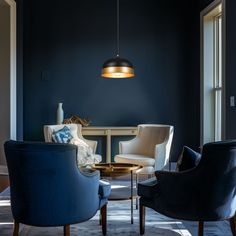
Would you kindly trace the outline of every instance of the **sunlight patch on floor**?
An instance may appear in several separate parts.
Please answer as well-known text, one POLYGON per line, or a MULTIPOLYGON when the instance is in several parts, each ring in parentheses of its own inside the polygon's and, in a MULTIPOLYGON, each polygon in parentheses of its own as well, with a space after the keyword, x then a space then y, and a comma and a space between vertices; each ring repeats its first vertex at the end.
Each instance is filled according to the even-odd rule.
POLYGON ((13 222, 0 222, 0 225, 13 225, 13 222))
MULTIPOLYGON (((173 222, 169 221, 154 221, 159 225, 170 225, 175 224, 175 225, 179 223, 174 221, 173 222)), ((152 222, 145 222, 145 224, 149 224, 151 225, 154 223, 152 222)))
POLYGON ((10 206, 10 200, 0 200, 0 206, 10 206))
POLYGON ((116 189, 123 188, 127 188, 127 186, 121 185, 111 185, 111 189, 116 189))

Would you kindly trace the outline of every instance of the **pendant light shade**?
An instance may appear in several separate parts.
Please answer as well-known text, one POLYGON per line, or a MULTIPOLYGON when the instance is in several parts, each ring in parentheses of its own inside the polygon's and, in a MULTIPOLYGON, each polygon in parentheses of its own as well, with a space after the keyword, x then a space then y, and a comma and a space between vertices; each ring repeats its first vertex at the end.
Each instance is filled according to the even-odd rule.
POLYGON ((109 78, 130 78, 134 76, 134 71, 132 63, 125 59, 121 58, 118 56, 115 58, 113 58, 106 61, 103 65, 102 73, 102 77, 109 78))
POLYGON ((134 77, 134 71, 132 63, 126 59, 122 58, 120 58, 119 53, 120 53, 119 40, 119 0, 117 0, 117 51, 116 55, 118 55, 114 58, 108 59, 103 65, 102 72, 101 76, 105 78, 130 78, 134 77))

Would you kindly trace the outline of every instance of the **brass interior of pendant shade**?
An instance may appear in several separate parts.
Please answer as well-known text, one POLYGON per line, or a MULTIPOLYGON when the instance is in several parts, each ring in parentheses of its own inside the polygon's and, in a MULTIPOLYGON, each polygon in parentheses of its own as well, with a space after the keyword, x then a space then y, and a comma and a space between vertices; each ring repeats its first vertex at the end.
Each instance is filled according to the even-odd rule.
POLYGON ((132 67, 128 67, 122 66, 123 67, 118 67, 112 66, 114 67, 107 67, 102 69, 102 77, 109 78, 130 78, 134 77, 134 69, 132 67))

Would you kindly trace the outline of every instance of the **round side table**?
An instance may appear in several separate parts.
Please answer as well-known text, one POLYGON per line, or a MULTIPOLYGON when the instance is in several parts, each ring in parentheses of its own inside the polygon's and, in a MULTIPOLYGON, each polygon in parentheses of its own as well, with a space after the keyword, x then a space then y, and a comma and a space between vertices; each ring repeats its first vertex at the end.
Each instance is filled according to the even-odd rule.
POLYGON ((125 175, 130 174, 130 183, 131 187, 127 186, 126 187, 121 189, 120 191, 116 189, 114 191, 112 188, 111 194, 108 200, 126 200, 130 199, 131 201, 131 224, 133 224, 133 199, 136 198, 137 200, 137 194, 134 194, 133 174, 139 169, 143 167, 138 165, 125 163, 98 163, 100 164, 95 164, 92 168, 100 171, 101 177, 112 177, 121 176, 125 175))

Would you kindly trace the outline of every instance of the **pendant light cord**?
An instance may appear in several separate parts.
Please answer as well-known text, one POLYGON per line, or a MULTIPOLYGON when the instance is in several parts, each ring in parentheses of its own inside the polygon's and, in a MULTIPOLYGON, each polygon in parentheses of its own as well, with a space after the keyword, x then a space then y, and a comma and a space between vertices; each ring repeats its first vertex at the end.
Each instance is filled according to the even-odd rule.
POLYGON ((119 21, 119 17, 120 19, 119 14, 119 0, 117 0, 117 57, 119 57, 120 52, 119 37, 119 26, 120 28, 119 21))

